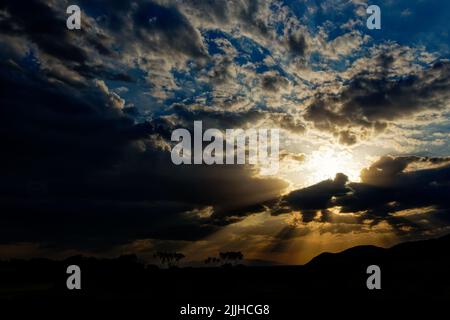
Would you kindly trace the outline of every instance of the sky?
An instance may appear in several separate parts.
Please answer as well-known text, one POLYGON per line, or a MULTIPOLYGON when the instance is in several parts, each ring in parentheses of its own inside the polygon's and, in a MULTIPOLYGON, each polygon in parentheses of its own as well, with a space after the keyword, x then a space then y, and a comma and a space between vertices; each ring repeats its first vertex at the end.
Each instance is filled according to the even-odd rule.
POLYGON ((324 251, 336 252, 360 244, 388 246, 404 241, 439 236, 450 232, 450 45, 450 5, 449 1, 281 0, 229 0, 79 1, 29 0, 26 4, 8 0, 0 4, 0 128, 2 153, 0 159, 0 258, 63 257, 71 255, 114 256, 133 252, 150 262, 155 251, 184 252, 187 263, 196 263, 224 251, 243 251, 246 260, 263 263, 302 264, 324 251), (174 165, 171 161, 171 133, 178 128, 191 128, 194 121, 201 120, 205 129, 280 128, 280 170, 275 176, 263 176, 255 165, 174 165), (67 7, 76 3, 82 11, 80 31, 66 29, 67 7), (381 8, 381 30, 368 30, 366 8, 374 3, 381 8))

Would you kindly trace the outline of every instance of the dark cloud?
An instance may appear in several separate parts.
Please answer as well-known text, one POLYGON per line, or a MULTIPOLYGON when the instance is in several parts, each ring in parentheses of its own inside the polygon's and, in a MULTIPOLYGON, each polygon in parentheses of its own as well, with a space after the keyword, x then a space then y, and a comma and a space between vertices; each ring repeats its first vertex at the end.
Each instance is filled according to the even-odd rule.
POLYGON ((280 212, 300 211, 303 216, 303 221, 308 222, 312 221, 316 217, 317 211, 328 208, 328 207, 332 206, 332 201, 334 197, 344 195, 351 190, 345 185, 348 181, 348 177, 339 172, 333 180, 326 180, 314 185, 298 190, 292 192, 282 198, 279 206, 284 210, 280 212))
POLYGON ((126 52, 131 47, 138 45, 150 51, 169 56, 178 53, 180 53, 192 58, 205 58, 206 54, 200 33, 192 25, 189 21, 178 9, 174 3, 167 2, 166 6, 153 1, 139 1, 135 2, 119 1, 96 0, 92 1, 81 0, 74 3, 79 3, 80 7, 89 12, 96 19, 98 26, 108 31, 110 36, 114 38, 113 44, 126 52))
POLYGON ((286 78, 276 74, 267 73, 269 74, 264 74, 262 78, 262 88, 267 91, 276 92, 283 88, 285 88, 288 86, 289 82, 286 78))
POLYGON ((305 38, 302 34, 297 32, 297 33, 290 34, 287 39, 287 42, 289 50, 294 56, 298 56, 303 57, 305 54, 308 48, 308 46, 305 38))
MULTIPOLYGON (((130 242, 144 238, 183 240, 200 239, 226 225, 240 220, 249 214, 266 210, 260 202, 276 197, 286 185, 281 180, 254 178, 252 168, 245 166, 176 166, 172 164, 168 149, 171 131, 178 126, 190 127, 194 120, 203 120, 206 126, 221 128, 245 127, 265 117, 264 113, 254 110, 243 112, 216 112, 194 111, 178 106, 171 107, 161 118, 155 117, 150 121, 138 123, 132 116, 139 115, 139 110, 126 107, 125 100, 109 88, 103 80, 132 81, 131 77, 102 60, 126 55, 138 46, 148 53, 160 54, 166 58, 182 55, 194 59, 206 57, 200 34, 174 5, 164 6, 147 0, 133 4, 121 1, 78 1, 84 14, 82 31, 70 32, 65 27, 65 7, 35 0, 29 3, 28 10, 11 1, 3 2, 0 8, 7 13, 1 21, 3 38, 2 55, 5 59, 0 65, 2 137, 4 156, 0 161, 1 191, 1 233, 0 241, 4 243, 31 242, 46 246, 96 249, 130 242), (25 52, 11 53, 17 42, 30 51, 30 59, 24 59, 25 52), (194 213, 211 207, 211 213, 204 216, 194 213)), ((214 78, 220 82, 230 65, 231 60, 223 59, 223 69, 218 69, 214 78)))
MULTIPOLYGON (((152 55, 161 57, 171 63, 175 58, 180 59, 184 58, 204 61, 207 56, 200 33, 176 7, 160 5, 151 1, 138 1, 132 6, 130 2, 118 1, 76 1, 71 4, 79 4, 83 13, 81 30, 71 31, 66 28, 66 7, 61 3, 54 3, 42 0, 27 1, 27 9, 14 1, 3 1, 0 5, 0 9, 6 13, 1 22, 1 33, 10 37, 2 39, 5 45, 13 49, 21 41, 25 41, 24 50, 37 50, 36 54, 41 61, 48 75, 63 81, 74 81, 74 73, 86 78, 98 78, 119 81, 133 81, 132 77, 118 70, 131 60, 148 59, 152 55), (66 71, 61 74, 61 69, 69 69, 71 74, 66 71), (114 64, 108 63, 109 59, 114 59, 114 64)), ((17 58, 22 59, 26 52, 16 52, 17 58)))
POLYGON ((240 17, 242 23, 247 24, 247 28, 253 31, 254 30, 265 36, 270 32, 265 20, 261 17, 260 13, 265 5, 266 5, 263 1, 259 0, 252 0, 250 1, 246 1, 242 7, 242 8, 238 14, 238 17, 240 17))
POLYGON ((410 117, 422 111, 443 109, 449 99, 450 77, 450 64, 446 62, 435 63, 431 68, 422 71, 419 75, 412 75, 405 78, 395 79, 387 78, 382 74, 378 75, 370 74, 361 74, 352 79, 349 84, 345 85, 337 96, 319 96, 307 107, 305 119, 312 122, 316 128, 338 134, 342 144, 352 144, 356 143, 356 138, 376 132, 382 131, 388 123, 400 119, 410 117))
POLYGON ((364 211, 363 219, 372 220, 375 224, 384 220, 388 221, 397 231, 402 232, 401 227, 408 227, 422 231, 432 228, 435 223, 445 226, 450 223, 450 203, 445 195, 450 191, 450 168, 448 164, 434 168, 409 171, 405 170, 409 164, 416 162, 448 162, 447 158, 440 159, 413 157, 384 157, 365 170, 361 174, 362 183, 353 183, 349 185, 353 190, 352 194, 336 199, 336 205, 342 206, 341 212, 349 212, 364 211), (408 217, 400 216, 396 213, 410 209, 416 216, 408 217), (419 227, 418 220, 427 221, 423 227, 419 227), (423 208, 427 208, 423 213, 423 208))
MULTIPOLYGON (((274 209, 273 214, 287 213, 294 211, 300 211, 304 222, 309 222, 315 219, 319 221, 335 223, 346 220, 341 216, 336 218, 329 209, 340 206, 340 214, 357 213, 357 223, 369 222, 373 226, 385 221, 391 225, 397 233, 403 234, 407 232, 411 235, 427 232, 432 232, 436 224, 441 228, 450 225, 450 201, 446 195, 450 193, 450 161, 449 157, 435 158, 413 156, 399 157, 386 156, 379 159, 368 168, 361 171, 361 183, 349 182, 346 176, 339 173, 334 180, 326 180, 309 187, 294 191, 283 197, 274 209), (423 167, 408 169, 412 165, 422 165, 423 167), (402 212, 408 212, 410 216, 405 216, 402 212)), ((339 232, 340 228, 336 228, 335 232, 339 232)))
POLYGON ((167 112, 167 114, 176 117, 178 123, 184 127, 192 127, 194 121, 201 120, 204 128, 216 128, 222 130, 236 128, 247 128, 255 123, 264 119, 266 115, 263 111, 256 109, 252 109, 244 111, 220 110, 197 109, 181 104, 174 104, 167 112))
POLYGON ((450 162, 450 157, 431 157, 409 156, 396 157, 386 156, 381 158, 369 167, 361 171, 361 178, 362 182, 374 185, 379 185, 379 186, 391 184, 395 179, 398 179, 411 164, 421 164, 427 167, 435 165, 442 165, 450 162))
POLYGON ((200 13, 200 15, 212 22, 217 23, 223 24, 224 23, 228 23, 230 18, 230 7, 231 1, 216 1, 190 0, 186 0, 182 2, 184 2, 188 7, 192 8, 196 8, 195 12, 196 11, 200 13))
MULTIPOLYGON (((8 40, 4 39, 4 46, 14 47, 16 41, 26 41, 28 46, 24 50, 33 50, 35 45, 40 59, 48 59, 44 55, 55 59, 52 64, 59 62, 66 68, 70 68, 82 76, 89 78, 99 77, 106 79, 125 81, 131 81, 130 77, 96 62, 91 61, 92 51, 105 56, 114 57, 115 53, 108 45, 104 35, 94 31, 87 21, 83 20, 83 29, 72 32, 66 28, 66 17, 65 8, 52 6, 44 1, 33 0, 28 2, 26 11, 23 6, 15 1, 3 1, 0 5, 0 9, 6 12, 5 18, 1 20, 1 33, 10 37, 8 40)), ((63 81, 71 81, 68 76, 62 77, 55 72, 50 65, 45 65, 48 75, 63 81)), ((26 52, 16 52, 17 59, 22 59, 26 52)))
POLYGON ((243 32, 253 34, 257 37, 259 36, 266 37, 270 36, 269 25, 268 27, 267 17, 264 16, 264 10, 267 6, 266 2, 259 0, 243 0, 217 1, 185 0, 181 2, 186 6, 188 11, 193 8, 196 8, 190 13, 202 22, 207 21, 221 27, 230 27, 232 28, 237 26, 241 28, 243 32))
POLYGON ((184 53, 189 56, 195 58, 206 57, 206 53, 202 41, 200 34, 190 23, 185 16, 174 7, 165 7, 152 2, 144 2, 134 9, 133 15, 134 25, 134 32, 139 39, 149 47, 156 51, 164 53, 171 49, 184 53))
POLYGON ((61 13, 57 12, 45 2, 33 0, 27 2, 26 11, 22 4, 16 1, 3 1, 0 5, 0 9, 8 12, 7 18, 1 21, 2 28, 2 33, 23 37, 24 36, 37 45, 43 52, 66 61, 76 63, 84 63, 87 58, 86 52, 81 48, 73 43, 70 33, 65 26, 66 22, 61 13))
POLYGON ((137 239, 148 238, 182 240, 200 239, 224 225, 242 219, 246 214, 264 210, 258 203, 277 196, 286 185, 279 180, 254 178, 252 169, 245 166, 176 166, 172 164, 167 146, 167 138, 173 128, 170 122, 162 118, 138 124, 124 112, 120 96, 111 93, 103 82, 93 81, 84 86, 73 86, 69 83, 51 81, 45 74, 30 69, 26 64, 16 65, 1 63, 0 74, 1 98, 0 102, 2 147, 4 156, 0 160, 1 192, 0 239, 1 243, 34 242, 45 246, 96 249, 130 242, 137 239), (209 207, 213 208, 210 216, 199 216, 191 213, 209 207))
POLYGON ((254 108, 242 111, 224 110, 219 111, 215 110, 201 109, 197 109, 181 104, 175 104, 167 111, 165 115, 175 117, 178 123, 184 127, 189 128, 193 126, 193 122, 197 120, 202 120, 203 128, 216 128, 222 130, 230 129, 234 128, 245 129, 255 126, 258 122, 263 123, 265 128, 275 128, 284 129, 296 134, 303 134, 306 129, 304 124, 299 118, 279 112, 254 108))

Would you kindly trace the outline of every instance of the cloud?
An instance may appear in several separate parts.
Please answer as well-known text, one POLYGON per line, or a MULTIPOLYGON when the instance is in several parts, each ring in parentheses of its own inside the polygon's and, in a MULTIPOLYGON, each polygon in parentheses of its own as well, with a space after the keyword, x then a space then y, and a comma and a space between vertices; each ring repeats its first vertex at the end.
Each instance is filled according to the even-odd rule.
POLYGON ((136 8, 132 8, 133 20, 132 30, 134 34, 140 41, 140 42, 155 51, 159 51, 162 54, 173 51, 178 51, 190 57, 197 58, 206 57, 206 53, 201 36, 197 29, 192 26, 187 18, 174 6, 164 6, 151 2, 144 2, 136 8))
POLYGON ((71 36, 67 29, 63 27, 66 21, 48 4, 40 1, 31 1, 27 3, 27 10, 23 10, 23 6, 14 1, 2 2, 1 9, 7 12, 6 18, 2 20, 2 33, 18 36, 26 35, 30 41, 34 43, 44 52, 50 55, 67 61, 73 63, 84 63, 87 59, 86 51, 71 42, 71 36), (39 11, 39 17, 35 14, 39 11))
MULTIPOLYGON (((435 64, 430 68, 423 71, 420 74, 398 79, 387 78, 382 75, 362 74, 353 78, 347 85, 343 86, 338 95, 318 95, 308 107, 304 116, 307 121, 311 121, 317 129, 328 131, 339 135, 341 143, 353 144, 356 137, 370 136, 385 129, 388 123, 393 121, 407 118, 424 111, 435 110, 441 110, 446 107, 449 98, 450 74, 450 65, 446 62, 440 62, 435 64)), ((389 60, 383 60, 389 65, 389 60)))
POLYGON ((258 0, 250 0, 212 1, 190 0, 185 0, 180 3, 180 7, 200 28, 211 27, 218 27, 223 30, 230 31, 234 28, 239 28, 241 33, 264 42, 267 39, 273 38, 273 34, 268 25, 268 21, 271 14, 269 7, 270 2, 258 0))
POLYGON ((299 32, 295 33, 288 36, 288 43, 289 49, 292 54, 300 56, 304 56, 308 48, 308 44, 307 43, 304 35, 299 32))
POLYGON ((318 210, 325 209, 331 206, 332 198, 350 192, 346 185, 348 178, 343 174, 337 174, 334 180, 326 180, 312 186, 293 191, 281 199, 280 208, 288 207, 290 211, 300 210, 302 212, 304 221, 307 222, 312 221, 318 210))
MULTIPOLYGON (((258 203, 277 196, 287 185, 281 180, 256 178, 252 169, 246 166, 176 166, 172 164, 166 138, 174 127, 171 123, 163 118, 137 124, 125 111, 124 100, 110 90, 103 81, 97 80, 83 87, 52 81, 43 74, 36 74, 23 66, 19 68, 3 63, 0 70, 0 83, 5 92, 1 95, 2 135, 10 138, 2 145, 5 156, 0 160, 1 190, 2 198, 0 222, 1 243, 29 242, 56 248, 81 248, 94 250, 127 243, 133 240, 152 238, 157 239, 198 240, 228 224, 242 219, 248 214, 264 210, 258 203), (192 215, 193 210, 201 210, 210 206, 213 211, 209 216, 192 215)), ((233 123, 239 119, 230 119, 233 123)))
MULTIPOLYGON (((321 144, 341 143, 346 150, 369 150, 367 159, 394 151, 443 155, 448 148, 445 138, 449 96, 449 64, 442 47, 427 47, 428 42, 418 38, 415 42, 390 41, 363 30, 365 11, 361 1, 327 1, 320 4, 271 1, 249 1, 147 0, 130 2, 115 0, 75 0, 82 10, 82 30, 70 31, 65 27, 67 3, 63 1, 31 0, 25 5, 7 0, 0 3, 0 114, 4 156, 0 160, 1 193, 0 242, 9 244, 27 241, 32 248, 38 245, 92 249, 143 242, 196 241, 255 216, 277 214, 279 237, 284 241, 319 228, 321 232, 361 232, 381 225, 393 228, 398 234, 427 232, 432 225, 447 227, 448 162, 446 157, 383 157, 361 172, 361 182, 353 182, 344 175, 283 195, 287 187, 285 180, 258 178, 252 166, 173 166, 170 159, 171 131, 179 127, 190 128, 195 120, 202 120, 205 128, 281 128, 286 150, 280 150, 286 174, 281 175, 297 185, 306 185, 301 166, 321 144), (282 213, 298 213, 300 222, 284 228, 282 213), (362 11, 362 17, 355 17, 355 10, 362 11), (433 129, 443 134, 433 136, 433 129)), ((265 228, 252 241, 270 238, 265 228)))
POLYGON ((264 74, 263 73, 262 82, 262 88, 267 91, 276 92, 283 88, 285 88, 288 86, 289 82, 287 79, 281 76, 276 74, 273 72, 268 72, 264 74))
POLYGON ((398 234, 411 236, 429 234, 450 226, 450 203, 446 195, 450 190, 450 161, 449 157, 385 156, 376 161, 369 167, 361 171, 361 182, 350 182, 346 176, 338 173, 333 180, 326 180, 311 186, 293 191, 281 198, 273 208, 272 214, 279 214, 297 211, 301 213, 303 222, 308 223, 315 222, 337 224, 334 232, 342 232, 341 227, 346 224, 359 225, 359 229, 365 229, 367 225, 374 227, 385 222, 398 234))

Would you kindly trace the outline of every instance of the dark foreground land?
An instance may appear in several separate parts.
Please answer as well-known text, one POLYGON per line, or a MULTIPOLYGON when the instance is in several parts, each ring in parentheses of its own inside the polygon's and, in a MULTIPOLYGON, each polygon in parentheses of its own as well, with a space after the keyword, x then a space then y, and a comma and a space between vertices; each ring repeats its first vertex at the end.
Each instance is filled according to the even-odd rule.
POLYGON ((142 264, 133 256, 125 256, 115 259, 102 259, 74 257, 61 261, 53 261, 44 259, 0 261, 0 301, 27 304, 89 304, 106 305, 110 310, 120 305, 133 304, 144 306, 153 314, 165 314, 157 319, 203 319, 207 316, 181 317, 179 313, 181 306, 196 305, 223 306, 227 304, 270 304, 272 309, 272 317, 240 317, 236 319, 275 319, 277 313, 283 319, 302 319, 291 315, 301 314, 305 309, 312 308, 317 312, 333 313, 336 308, 352 308, 357 305, 366 307, 367 314, 377 310, 381 305, 388 304, 413 310, 416 304, 432 303, 438 305, 448 305, 450 301, 450 235, 442 238, 401 244, 388 249, 369 246, 355 247, 337 254, 323 253, 304 266, 247 267, 243 266, 206 268, 182 268, 162 269, 142 264), (66 267, 72 264, 80 265, 82 272, 82 289, 70 291, 66 288, 66 267), (367 290, 367 266, 374 264, 380 266, 382 290, 367 290))

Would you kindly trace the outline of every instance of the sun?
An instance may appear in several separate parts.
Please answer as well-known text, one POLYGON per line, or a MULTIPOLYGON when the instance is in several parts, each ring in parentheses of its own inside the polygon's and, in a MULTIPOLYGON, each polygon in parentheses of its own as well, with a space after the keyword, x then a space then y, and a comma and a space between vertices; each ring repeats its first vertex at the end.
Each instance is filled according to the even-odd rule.
POLYGON ((340 149, 336 147, 322 147, 306 156, 305 162, 302 166, 302 174, 304 174, 305 183, 308 185, 314 184, 327 179, 334 178, 337 173, 343 173, 348 176, 351 181, 359 181, 359 174, 362 166, 359 160, 351 150, 344 149, 340 149))

